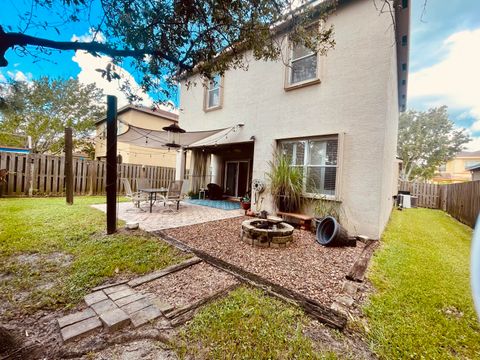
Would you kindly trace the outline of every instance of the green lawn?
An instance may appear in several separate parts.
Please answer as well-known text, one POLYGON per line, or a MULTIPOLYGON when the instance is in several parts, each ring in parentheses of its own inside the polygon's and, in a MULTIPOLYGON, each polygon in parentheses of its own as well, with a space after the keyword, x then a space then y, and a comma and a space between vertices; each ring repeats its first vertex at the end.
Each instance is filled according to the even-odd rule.
POLYGON ((32 312, 41 308, 54 308, 74 305, 93 287, 100 284, 109 278, 130 276, 134 274, 141 274, 176 263, 184 259, 183 255, 175 249, 140 231, 129 233, 122 231, 115 235, 107 236, 105 232, 105 213, 88 206, 104 202, 105 197, 76 197, 73 206, 66 205, 64 198, 0 199, 0 302, 9 304, 5 316, 13 315, 18 311, 32 312))
POLYGON ((469 282, 469 256, 472 231, 440 210, 410 209, 403 211, 394 211, 384 236, 381 249, 376 252, 369 273, 369 277, 378 292, 372 296, 365 309, 368 320, 368 335, 373 349, 383 359, 417 358, 434 359, 463 358, 480 359, 480 327, 473 306, 469 282))
POLYGON ((314 350, 311 340, 304 336, 302 331, 308 320, 302 311, 279 300, 271 298, 259 290, 241 287, 231 293, 225 298, 209 305, 202 309, 180 334, 181 344, 178 350, 180 357, 211 359, 337 359, 336 354, 329 352, 319 353, 314 350))

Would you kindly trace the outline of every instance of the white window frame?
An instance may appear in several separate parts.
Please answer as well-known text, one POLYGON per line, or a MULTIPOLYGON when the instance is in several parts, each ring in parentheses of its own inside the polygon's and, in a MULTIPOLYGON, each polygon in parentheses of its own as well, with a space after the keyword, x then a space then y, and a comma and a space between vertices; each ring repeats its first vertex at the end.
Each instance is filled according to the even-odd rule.
POLYGON ((296 158, 295 153, 296 147, 294 148, 294 152, 292 155, 292 166, 298 167, 303 169, 303 192, 302 196, 308 198, 320 198, 335 201, 342 201, 342 190, 341 192, 342 184, 342 173, 344 141, 344 133, 338 133, 336 134, 321 136, 278 140, 279 149, 281 150, 282 144, 289 143, 297 143, 302 141, 306 142, 304 154, 303 165, 294 165, 293 162, 296 158), (306 172, 308 168, 328 168, 327 167, 336 168, 335 184, 335 194, 326 194, 310 193, 306 192, 307 181, 306 172), (336 165, 308 165, 309 150, 308 141, 327 141, 329 140, 337 140, 337 158, 336 165))
POLYGON ((293 59, 293 54, 294 46, 292 42, 287 39, 287 45, 288 64, 285 68, 284 85, 284 90, 288 91, 307 86, 321 83, 320 74, 321 68, 323 64, 323 57, 316 53, 312 52, 296 59, 293 59), (315 54, 316 56, 316 73, 315 77, 301 81, 293 83, 291 81, 293 66, 292 68, 292 63, 306 58, 315 54))
POLYGON ((215 77, 219 77, 218 86, 214 88, 211 88, 212 81, 208 79, 206 85, 205 83, 204 100, 204 111, 206 112, 219 109, 222 108, 223 102, 223 93, 224 81, 224 77, 220 75, 215 75, 215 77), (210 94, 214 91, 215 91, 218 90, 219 95, 219 99, 218 104, 213 106, 209 106, 210 101, 210 94))
POLYGON ((318 54, 308 49, 310 51, 305 55, 301 56, 297 58, 294 58, 294 51, 295 47, 296 46, 292 45, 290 60, 289 83, 292 86, 303 83, 312 81, 318 79, 318 54), (294 63, 295 63, 308 58, 315 56, 315 75, 311 78, 310 78, 295 82, 292 82, 293 71, 294 63))

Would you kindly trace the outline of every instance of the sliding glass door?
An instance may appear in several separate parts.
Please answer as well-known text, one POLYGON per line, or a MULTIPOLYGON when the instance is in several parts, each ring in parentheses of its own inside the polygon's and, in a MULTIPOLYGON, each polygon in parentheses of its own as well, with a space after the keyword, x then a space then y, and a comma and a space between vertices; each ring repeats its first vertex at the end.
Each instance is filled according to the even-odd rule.
POLYGON ((243 160, 241 161, 227 161, 225 164, 225 184, 224 188, 225 194, 230 196, 237 197, 242 197, 248 192, 249 188, 249 160, 243 160))

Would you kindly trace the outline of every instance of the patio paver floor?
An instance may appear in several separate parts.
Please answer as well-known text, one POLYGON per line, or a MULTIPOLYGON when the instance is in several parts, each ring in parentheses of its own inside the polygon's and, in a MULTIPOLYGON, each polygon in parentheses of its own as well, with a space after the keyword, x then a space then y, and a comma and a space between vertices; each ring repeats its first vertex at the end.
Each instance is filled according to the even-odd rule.
MULTIPOLYGON (((178 212, 174 212, 166 210, 162 203, 155 204, 152 209, 152 213, 149 213, 148 206, 142 206, 145 212, 135 208, 131 202, 127 202, 118 204, 118 215, 119 219, 129 222, 138 222, 141 229, 148 231, 153 231, 181 227, 203 223, 211 221, 226 219, 242 216, 244 215, 244 211, 240 209, 236 210, 225 210, 182 202, 180 204, 180 208, 178 212)), ((106 210, 106 203, 99 205, 91 205, 95 208, 105 212, 106 210)))

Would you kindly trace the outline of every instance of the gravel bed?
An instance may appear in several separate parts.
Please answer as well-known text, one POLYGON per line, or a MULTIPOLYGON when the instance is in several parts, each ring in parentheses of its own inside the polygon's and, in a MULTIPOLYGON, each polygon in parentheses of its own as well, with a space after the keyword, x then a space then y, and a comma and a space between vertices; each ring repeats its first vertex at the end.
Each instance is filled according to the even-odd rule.
POLYGON ((230 286, 239 282, 231 275, 203 262, 200 263, 150 282, 143 284, 135 289, 147 293, 151 293, 177 308, 183 306, 190 305, 204 298, 212 295, 230 286))
POLYGON ((190 246, 203 251, 242 268, 247 271, 257 274, 273 282, 296 291, 325 305, 330 306, 335 296, 341 293, 341 287, 346 275, 364 247, 363 243, 357 241, 357 247, 323 247, 316 242, 314 234, 308 231, 295 229, 293 242, 286 248, 264 248, 254 247, 245 243, 240 240, 241 223, 248 217, 241 217, 216 221, 173 229, 165 230, 166 234, 190 246))

